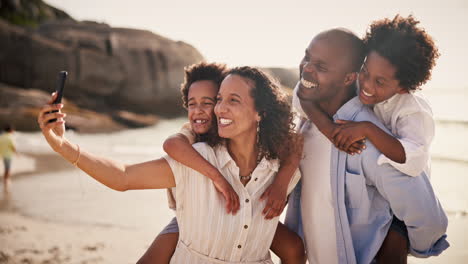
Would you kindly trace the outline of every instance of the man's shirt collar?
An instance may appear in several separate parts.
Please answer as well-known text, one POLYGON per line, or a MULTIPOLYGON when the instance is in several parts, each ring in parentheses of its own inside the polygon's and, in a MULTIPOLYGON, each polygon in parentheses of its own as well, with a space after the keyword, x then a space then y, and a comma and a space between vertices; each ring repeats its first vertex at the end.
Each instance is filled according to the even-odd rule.
POLYGON ((355 116, 364 105, 363 105, 358 96, 356 96, 350 100, 343 105, 337 112, 334 116, 333 115, 334 120, 340 119, 345 120, 353 120, 355 116))

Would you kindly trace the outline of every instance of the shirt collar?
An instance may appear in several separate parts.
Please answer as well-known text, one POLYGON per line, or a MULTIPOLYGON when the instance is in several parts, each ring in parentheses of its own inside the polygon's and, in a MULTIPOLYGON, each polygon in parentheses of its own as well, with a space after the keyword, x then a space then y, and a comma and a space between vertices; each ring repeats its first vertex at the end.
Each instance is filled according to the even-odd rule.
POLYGON ((224 144, 220 144, 222 145, 217 146, 215 150, 216 157, 218 161, 221 168, 223 168, 231 161, 233 161, 227 150, 226 146, 224 144))
MULTIPOLYGON (((218 146, 217 145, 215 152, 218 162, 221 168, 223 168, 232 162, 235 166, 235 162, 232 158, 227 150, 227 147, 223 144, 218 146)), ((267 160, 264 156, 258 165, 258 167, 262 168, 266 168, 275 172, 277 172, 279 168, 279 162, 277 159, 273 160, 267 160)))
POLYGON ((400 96, 400 94, 396 94, 386 100, 376 104, 375 106, 380 107, 378 108, 383 108, 385 109, 394 104, 394 102, 396 102, 400 96))
POLYGON ((334 120, 340 119, 345 120, 353 120, 355 116, 364 105, 363 105, 358 96, 356 96, 347 102, 342 106, 341 107, 334 116, 333 115, 334 120))

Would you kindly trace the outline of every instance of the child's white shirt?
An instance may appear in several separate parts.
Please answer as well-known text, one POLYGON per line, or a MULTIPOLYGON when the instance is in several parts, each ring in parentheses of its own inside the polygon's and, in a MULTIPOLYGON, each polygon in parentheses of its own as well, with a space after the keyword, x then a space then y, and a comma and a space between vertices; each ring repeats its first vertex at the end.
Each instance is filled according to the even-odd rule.
POLYGON ((406 160, 405 163, 398 163, 391 160, 382 153, 378 160, 379 165, 386 163, 391 165, 400 171, 410 176, 419 176, 424 171, 430 178, 430 146, 434 136, 435 130, 435 124, 431 107, 426 98, 418 91, 413 93, 397 94, 387 100, 374 105, 373 111, 383 123, 401 143, 405 151, 406 160))

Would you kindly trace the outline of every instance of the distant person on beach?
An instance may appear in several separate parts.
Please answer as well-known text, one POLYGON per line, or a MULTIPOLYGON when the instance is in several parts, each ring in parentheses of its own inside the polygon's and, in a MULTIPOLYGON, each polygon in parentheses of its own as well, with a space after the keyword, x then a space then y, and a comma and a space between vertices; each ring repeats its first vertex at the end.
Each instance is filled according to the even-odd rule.
MULTIPOLYGON (((229 263, 272 263, 269 253, 269 249, 278 225, 278 216, 268 221, 263 213, 266 202, 258 199, 275 180, 279 167, 279 161, 300 153, 301 142, 300 137, 294 130, 293 115, 287 102, 278 85, 260 70, 250 67, 240 67, 229 70, 221 85, 214 110, 217 116, 218 130, 220 140, 211 146, 205 142, 195 143, 193 148, 218 169, 239 196, 239 211, 233 215, 226 214, 224 197, 218 192, 211 179, 167 156, 157 160, 131 165, 126 165, 81 150, 79 146, 68 141, 65 137, 64 122, 65 114, 60 112, 64 104, 44 106, 37 118, 44 136, 52 148, 63 157, 101 183, 113 189, 121 191, 141 189, 160 189, 176 187, 177 216, 180 232, 177 247, 170 263, 218 263, 222 261, 229 263), (56 113, 49 113, 53 110, 60 110, 56 113), (56 117, 56 122, 48 122, 56 117)), ((299 179, 300 175, 297 169, 287 187, 287 193, 293 188, 299 179)), ((56 97, 55 93, 50 102, 56 97)))
MULTIPOLYGON (((221 174, 219 170, 201 156, 191 145, 197 142, 205 142, 211 144, 219 139, 217 131, 216 117, 213 112, 219 87, 226 74, 226 68, 223 64, 207 63, 198 63, 186 68, 184 81, 181 86, 181 90, 184 107, 188 110, 189 123, 185 124, 180 132, 168 138, 163 145, 164 149, 172 158, 212 179, 217 190, 224 195, 226 206, 226 213, 235 214, 239 208, 239 201, 238 196, 231 186, 221 174)), ((298 166, 299 158, 297 154, 295 159, 282 163, 275 181, 265 191, 261 198, 267 200, 264 212, 267 220, 280 215, 285 205, 287 186, 298 166)), ((169 263, 177 244, 179 232, 176 216, 156 238, 150 247, 138 263, 169 263)), ((303 263, 305 259, 304 246, 298 236, 279 223, 271 248, 273 252, 279 256, 283 263, 303 263)), ((167 191, 171 209, 176 209, 176 202, 174 197, 175 189, 167 191)))
MULTIPOLYGON (((333 29, 318 34, 308 46, 300 66, 301 79, 294 92, 296 106, 308 119, 301 128, 304 139, 304 157, 301 162, 302 184, 297 187, 289 203, 286 225, 304 232, 307 254, 310 263, 372 263, 406 263, 406 255, 410 253, 418 257, 436 256, 448 247, 446 239, 447 218, 434 193, 428 177, 422 170, 418 177, 410 177, 388 163, 379 164, 381 153, 372 140, 367 141, 365 150, 350 150, 348 146, 365 137, 359 137, 345 145, 342 151, 332 145, 335 136, 344 135, 343 131, 355 122, 371 122, 385 133, 390 133, 375 115, 373 111, 356 97, 356 79, 366 53, 367 58, 362 68, 368 71, 359 75, 360 81, 368 81, 368 73, 372 71, 372 83, 361 84, 362 89, 370 85, 377 85, 383 80, 377 76, 383 72, 376 73, 374 43, 367 43, 371 51, 367 54, 365 43, 351 32, 344 29, 333 29), (402 225, 393 221, 393 214, 407 224, 407 229, 402 229, 402 225), (342 120, 338 129, 330 120, 342 120)), ((399 78, 391 64, 383 64, 382 60, 377 62, 380 71, 387 70, 385 77, 399 78)), ((395 95, 403 89, 382 89, 378 91, 366 89, 367 97, 376 96, 385 91, 385 95, 395 95)), ((402 43, 379 38, 380 45, 386 43, 385 48, 412 45, 411 38, 402 43)), ((390 85, 403 85, 397 80, 390 85)), ((372 39, 376 33, 372 32, 367 40, 372 39)), ((405 35, 406 29, 396 35, 405 35)), ((384 35, 389 36, 393 35, 384 31, 384 35)))
POLYGON ((4 173, 3 178, 4 190, 7 192, 11 183, 11 178, 10 180, 11 172, 11 165, 13 156, 16 152, 16 146, 15 141, 13 137, 14 129, 10 124, 6 124, 3 131, 0 135, 0 156, 2 157, 4 166, 4 173))

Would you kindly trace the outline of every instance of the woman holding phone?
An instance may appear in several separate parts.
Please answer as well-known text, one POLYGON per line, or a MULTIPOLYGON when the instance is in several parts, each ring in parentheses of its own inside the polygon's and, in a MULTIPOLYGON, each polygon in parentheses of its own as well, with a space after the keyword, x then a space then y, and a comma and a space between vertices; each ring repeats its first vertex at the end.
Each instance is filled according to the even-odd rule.
MULTIPOLYGON (((271 79, 258 69, 249 67, 231 69, 221 85, 215 108, 217 118, 219 135, 223 138, 213 148, 206 143, 198 143, 193 146, 201 155, 218 169, 239 195, 240 208, 236 215, 226 215, 224 207, 224 200, 218 193, 210 179, 167 156, 163 158, 137 164, 127 165, 81 150, 79 146, 67 140, 64 135, 64 112, 48 113, 54 110, 60 110, 63 105, 45 105, 39 115, 38 120, 44 136, 52 148, 66 159, 98 181, 113 189, 121 191, 137 189, 158 189, 176 187, 177 208, 176 212, 180 230, 179 241, 170 263, 272 263, 268 252, 278 223, 278 217, 266 221, 262 212, 266 203, 258 198, 275 179, 279 164, 278 160, 282 160, 294 153, 300 153, 300 137, 294 132, 290 107, 278 87, 271 79), (53 118, 57 118, 56 122, 48 123, 53 118)), ((288 192, 292 189, 300 177, 298 170, 288 185, 288 192)))

